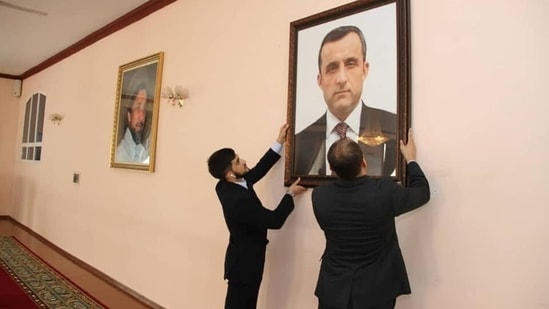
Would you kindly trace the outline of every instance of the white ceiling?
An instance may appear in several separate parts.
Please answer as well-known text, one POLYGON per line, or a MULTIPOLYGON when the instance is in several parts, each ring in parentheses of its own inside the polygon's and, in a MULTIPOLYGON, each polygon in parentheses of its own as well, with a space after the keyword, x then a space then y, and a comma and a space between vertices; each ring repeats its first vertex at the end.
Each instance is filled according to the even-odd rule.
POLYGON ((0 2, 0 74, 14 75, 18 76, 53 56, 92 33, 148 1, 144 0, 5 0, 0 2), (2 2, 47 13, 46 16, 19 10, 3 6, 2 2))

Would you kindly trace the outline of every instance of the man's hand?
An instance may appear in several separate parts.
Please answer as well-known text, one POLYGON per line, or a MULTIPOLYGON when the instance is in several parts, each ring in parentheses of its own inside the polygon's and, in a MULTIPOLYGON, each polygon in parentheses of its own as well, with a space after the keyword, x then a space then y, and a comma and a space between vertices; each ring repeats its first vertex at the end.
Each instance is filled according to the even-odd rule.
POLYGON ((287 131, 289 127, 289 125, 288 124, 284 124, 280 129, 278 137, 276 140, 278 143, 282 144, 286 141, 287 131))
POLYGON ((292 195, 292 196, 296 196, 306 191, 308 189, 304 187, 299 185, 301 178, 299 178, 294 182, 293 182, 291 186, 288 189, 288 193, 292 195))
POLYGON ((416 146, 413 137, 412 133, 412 129, 409 129, 408 134, 408 140, 407 144, 404 144, 403 140, 400 140, 400 148, 401 152, 405 159, 407 163, 411 161, 415 161, 416 159, 416 146))

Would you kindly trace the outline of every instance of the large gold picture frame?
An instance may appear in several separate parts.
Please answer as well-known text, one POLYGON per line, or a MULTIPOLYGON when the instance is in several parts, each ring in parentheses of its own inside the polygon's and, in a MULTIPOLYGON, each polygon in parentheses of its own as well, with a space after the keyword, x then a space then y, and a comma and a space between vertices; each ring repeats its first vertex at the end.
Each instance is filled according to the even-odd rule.
POLYGON ((159 107, 164 53, 160 52, 155 54, 120 66, 118 71, 117 92, 114 116, 110 163, 110 167, 140 170, 154 172, 159 107))

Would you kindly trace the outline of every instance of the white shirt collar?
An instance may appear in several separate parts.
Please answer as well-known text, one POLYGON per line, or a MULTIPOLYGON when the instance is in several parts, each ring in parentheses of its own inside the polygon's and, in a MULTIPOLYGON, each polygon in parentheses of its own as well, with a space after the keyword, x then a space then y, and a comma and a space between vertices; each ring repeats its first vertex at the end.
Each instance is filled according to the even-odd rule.
MULTIPOLYGON (((349 116, 344 121, 349 127, 347 136, 351 138, 356 135, 358 137, 360 129, 360 120, 362 107, 362 103, 360 101, 349 116), (353 132, 349 132, 350 129, 353 132)), ((326 128, 326 137, 328 138, 329 135, 334 132, 335 127, 340 121, 334 114, 327 110, 327 114, 326 119, 327 123, 326 128)))
POLYGON ((240 181, 234 181, 234 183, 239 185, 247 189, 248 189, 247 183, 245 179, 241 178, 243 179, 240 181))

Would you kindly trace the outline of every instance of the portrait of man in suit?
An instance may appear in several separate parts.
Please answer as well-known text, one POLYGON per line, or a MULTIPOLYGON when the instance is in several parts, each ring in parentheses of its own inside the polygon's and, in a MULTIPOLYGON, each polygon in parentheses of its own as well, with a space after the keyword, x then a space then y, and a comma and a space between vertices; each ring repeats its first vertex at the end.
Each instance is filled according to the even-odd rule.
POLYGON ((316 51, 308 50, 308 56, 298 51, 298 64, 297 83, 303 82, 304 75, 299 72, 311 71, 309 58, 314 57, 316 76, 307 75, 308 80, 315 78, 316 89, 300 90, 297 84, 294 139, 293 171, 296 176, 330 176, 327 159, 327 152, 331 144, 343 137, 351 138, 359 144, 369 165, 368 173, 372 176, 394 176, 397 163, 397 148, 398 130, 396 72, 396 16, 394 3, 370 10, 318 26, 305 30, 318 32, 315 39, 308 39, 308 32, 300 33, 300 47, 315 42, 316 51), (368 35, 377 46, 373 50, 375 63, 370 62, 370 50, 363 29, 367 29, 368 35), (324 109, 318 114, 319 105, 324 109), (365 19, 370 23, 362 23, 365 19), (311 99, 314 95, 315 103, 311 99))

